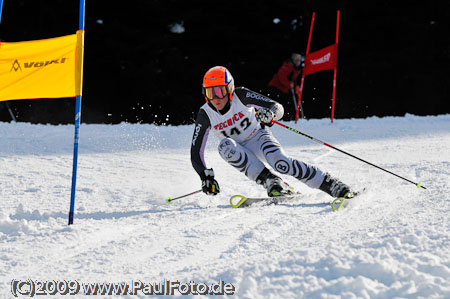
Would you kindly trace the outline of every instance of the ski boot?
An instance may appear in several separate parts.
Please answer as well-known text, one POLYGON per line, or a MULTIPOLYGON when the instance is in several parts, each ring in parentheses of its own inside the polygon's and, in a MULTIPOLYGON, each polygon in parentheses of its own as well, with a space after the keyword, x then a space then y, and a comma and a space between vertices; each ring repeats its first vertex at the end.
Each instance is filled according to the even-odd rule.
POLYGON ((325 192, 331 196, 335 198, 345 197, 347 193, 352 193, 350 187, 345 184, 338 179, 330 176, 330 174, 326 173, 323 181, 319 188, 321 190, 325 192))
POLYGON ((339 180, 339 179, 331 177, 329 174, 325 174, 324 180, 320 186, 319 189, 325 192, 331 196, 335 198, 332 204, 332 209, 335 211, 339 210, 344 204, 346 200, 354 197, 359 194, 357 192, 351 191, 350 187, 339 180), (335 206, 336 202, 340 205, 335 206))
POLYGON ((275 197, 292 194, 292 190, 290 190, 288 185, 284 183, 282 179, 272 173, 271 173, 269 169, 265 168, 261 173, 256 180, 257 183, 264 186, 266 188, 268 196, 271 197, 275 197))

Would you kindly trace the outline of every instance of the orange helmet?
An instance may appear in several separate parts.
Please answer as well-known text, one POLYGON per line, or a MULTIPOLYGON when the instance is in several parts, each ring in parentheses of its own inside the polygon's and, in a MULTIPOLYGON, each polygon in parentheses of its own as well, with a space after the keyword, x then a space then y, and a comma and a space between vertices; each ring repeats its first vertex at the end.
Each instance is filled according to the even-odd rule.
POLYGON ((234 89, 234 82, 233 78, 231 74, 225 67, 221 66, 215 66, 207 71, 204 76, 203 80, 202 91, 205 98, 207 102, 208 102, 214 98, 225 98, 228 94, 230 100, 232 100, 234 89))

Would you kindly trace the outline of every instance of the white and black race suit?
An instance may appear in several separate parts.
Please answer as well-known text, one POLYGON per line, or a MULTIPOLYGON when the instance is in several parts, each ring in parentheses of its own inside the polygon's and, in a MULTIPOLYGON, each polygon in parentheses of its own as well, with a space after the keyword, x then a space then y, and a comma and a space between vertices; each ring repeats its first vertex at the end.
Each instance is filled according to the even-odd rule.
POLYGON ((267 108, 273 111, 275 120, 281 119, 284 112, 283 106, 267 97, 243 87, 235 88, 232 100, 219 112, 210 103, 205 103, 198 111, 191 147, 191 161, 194 168, 201 178, 205 179, 204 171, 207 167, 204 160, 204 150, 210 130, 221 140, 218 149, 222 158, 243 173, 254 182, 265 168, 264 161, 279 173, 293 176, 313 188, 319 188, 324 178, 324 173, 316 167, 289 157, 285 153, 280 144, 268 129, 263 127, 256 119, 255 110, 261 107, 267 108))

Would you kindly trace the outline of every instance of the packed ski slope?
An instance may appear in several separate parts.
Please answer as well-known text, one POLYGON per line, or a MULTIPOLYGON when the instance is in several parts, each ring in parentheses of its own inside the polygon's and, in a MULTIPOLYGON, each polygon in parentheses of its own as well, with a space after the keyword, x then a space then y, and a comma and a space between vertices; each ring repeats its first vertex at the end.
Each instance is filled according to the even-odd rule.
MULTIPOLYGON (((356 189, 367 188, 367 192, 341 212, 331 212, 331 198, 319 191, 310 189, 289 177, 284 178, 299 191, 306 195, 304 199, 273 206, 259 206, 243 209, 231 209, 228 198, 235 194, 262 196, 266 192, 222 160, 216 151, 218 140, 210 135, 206 153, 207 166, 213 167, 222 191, 217 197, 209 197, 201 193, 166 204, 164 200, 200 189, 200 181, 190 164, 189 152, 193 126, 163 127, 140 124, 100 125, 81 125, 75 225, 67 226, 72 170, 73 126, 34 125, 21 123, 0 123, 0 298, 12 298, 11 282, 26 281, 75 281, 79 283, 146 283, 154 285, 168 281, 188 285, 212 285, 222 282, 234 286, 233 298, 450 298, 450 115, 422 117, 408 115, 400 117, 336 120, 333 125, 326 119, 286 124, 414 181, 421 182, 427 189, 418 189, 413 185, 278 126, 272 127, 272 131, 292 157, 312 163, 331 173, 356 189)), ((141 291, 120 296, 127 298, 148 297, 141 291)), ((89 297, 81 286, 77 298, 89 297)))

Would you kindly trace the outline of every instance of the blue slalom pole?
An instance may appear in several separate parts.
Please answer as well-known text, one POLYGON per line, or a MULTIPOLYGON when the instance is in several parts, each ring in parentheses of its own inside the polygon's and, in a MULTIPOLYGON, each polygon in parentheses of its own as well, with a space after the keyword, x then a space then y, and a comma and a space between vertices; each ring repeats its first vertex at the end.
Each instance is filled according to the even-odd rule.
POLYGON ((73 224, 75 204, 76 182, 77 176, 78 154, 79 134, 79 130, 81 119, 81 107, 82 97, 77 95, 76 99, 75 120, 75 133, 74 142, 73 163, 72 186, 71 192, 71 196, 69 216, 69 225, 73 224))
POLYGON ((85 24, 85 0, 80 0, 79 17, 79 30, 84 30, 85 24))
POLYGON ((0 0, 0 24, 1 22, 2 12, 3 4, 3 0, 0 0))
MULTIPOLYGON (((81 120, 81 110, 82 96, 77 94, 76 98, 75 121, 75 128, 73 160, 73 168, 72 181, 71 196, 69 216, 68 225, 73 224, 74 216, 75 204, 76 182, 77 175, 78 155, 79 131, 81 120)), ((79 25, 79 30, 84 30, 85 22, 85 0, 80 0, 79 25)))

